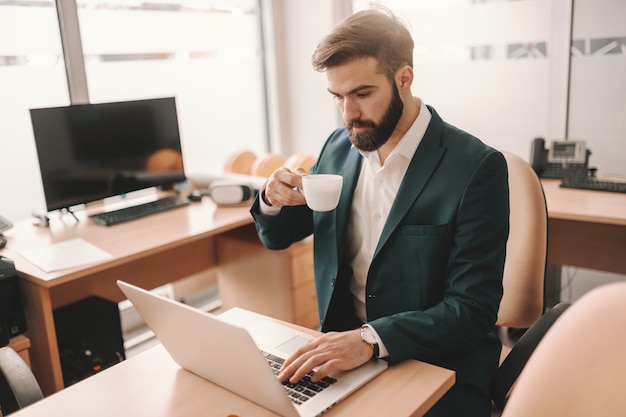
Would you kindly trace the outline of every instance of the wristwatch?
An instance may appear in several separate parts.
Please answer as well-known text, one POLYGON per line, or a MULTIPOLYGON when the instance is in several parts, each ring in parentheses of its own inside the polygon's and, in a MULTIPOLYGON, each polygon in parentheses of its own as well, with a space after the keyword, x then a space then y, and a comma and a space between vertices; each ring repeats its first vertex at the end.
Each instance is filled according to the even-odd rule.
POLYGON ((373 352, 372 358, 378 358, 379 354, 379 345, 377 340, 373 332, 372 328, 366 325, 360 327, 360 332, 362 341, 372 346, 373 352))

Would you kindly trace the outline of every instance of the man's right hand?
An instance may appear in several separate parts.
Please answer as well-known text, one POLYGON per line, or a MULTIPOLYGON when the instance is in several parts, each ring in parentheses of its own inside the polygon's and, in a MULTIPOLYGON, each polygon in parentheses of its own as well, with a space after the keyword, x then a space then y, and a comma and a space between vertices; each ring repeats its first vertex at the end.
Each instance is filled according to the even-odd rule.
POLYGON ((301 178, 307 173, 301 168, 291 170, 285 167, 281 167, 274 172, 269 178, 265 186, 264 193, 262 194, 265 203, 271 206, 279 208, 285 206, 305 205, 306 201, 303 195, 300 191, 302 187, 302 183, 301 178))

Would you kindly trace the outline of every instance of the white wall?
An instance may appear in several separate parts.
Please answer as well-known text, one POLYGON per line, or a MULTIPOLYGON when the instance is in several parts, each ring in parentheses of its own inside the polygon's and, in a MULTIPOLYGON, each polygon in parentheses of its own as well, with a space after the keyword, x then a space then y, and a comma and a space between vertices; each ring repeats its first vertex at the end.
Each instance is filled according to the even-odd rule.
POLYGON ((583 51, 578 50, 572 59, 569 108, 569 134, 571 138, 587 140, 591 152, 590 164, 598 168, 598 173, 602 175, 612 175, 626 178, 626 47, 624 40, 626 33, 626 0, 576 0, 574 4, 573 39, 583 41, 585 46, 583 51), (593 46, 595 42, 605 46, 593 46))
POLYGON ((268 49, 273 51, 277 58, 274 66, 269 67, 270 90, 276 94, 278 102, 273 101, 274 115, 272 130, 273 135, 272 140, 276 151, 288 155, 296 153, 308 153, 316 156, 328 135, 339 125, 338 112, 330 95, 327 91, 325 75, 314 71, 311 65, 311 57, 317 44, 333 25, 333 0, 274 0, 272 20, 273 38, 267 39, 268 49))
MULTIPOLYGON (((418 46, 432 33, 433 25, 446 25, 455 17, 461 24, 460 34, 468 44, 486 44, 495 37, 501 43, 528 40, 547 41, 549 59, 497 60, 452 63, 446 62, 416 62, 416 79, 413 86, 413 92, 435 106, 444 119, 476 135, 491 145, 517 154, 527 160, 530 152, 530 141, 538 135, 550 140, 563 139, 568 131, 572 139, 586 139, 592 152, 591 165, 598 167, 600 172, 626 177, 626 94, 626 54, 616 54, 600 57, 574 58, 572 64, 572 84, 568 83, 570 14, 573 0, 553 0, 549 1, 497 2, 467 9, 467 13, 454 17, 443 4, 425 12, 419 10, 411 18, 412 30, 418 46), (506 31, 504 37, 497 36, 496 30, 506 31), (565 116, 569 109, 571 113, 568 121, 565 116)), ((336 4, 346 4, 345 0, 322 0, 313 2, 305 0, 278 0, 273 2, 279 9, 281 34, 276 44, 282 54, 280 68, 282 75, 277 85, 281 99, 280 132, 275 137, 284 153, 306 152, 316 154, 328 134, 341 123, 332 100, 327 93, 325 76, 311 70, 310 57, 316 44, 331 28, 338 17, 334 16, 336 4)), ((620 0, 580 0, 575 3, 574 37, 592 38, 625 36, 623 21, 626 3, 620 0)), ((442 48, 455 39, 452 33, 428 42, 442 48)))

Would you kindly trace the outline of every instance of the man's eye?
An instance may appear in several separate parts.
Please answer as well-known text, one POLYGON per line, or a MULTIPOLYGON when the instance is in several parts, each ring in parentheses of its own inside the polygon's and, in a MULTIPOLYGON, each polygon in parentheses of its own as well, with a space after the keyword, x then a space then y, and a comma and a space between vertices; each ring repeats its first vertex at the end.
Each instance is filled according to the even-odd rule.
POLYGON ((358 98, 365 98, 369 96, 370 95, 369 91, 368 93, 360 93, 356 94, 358 98))

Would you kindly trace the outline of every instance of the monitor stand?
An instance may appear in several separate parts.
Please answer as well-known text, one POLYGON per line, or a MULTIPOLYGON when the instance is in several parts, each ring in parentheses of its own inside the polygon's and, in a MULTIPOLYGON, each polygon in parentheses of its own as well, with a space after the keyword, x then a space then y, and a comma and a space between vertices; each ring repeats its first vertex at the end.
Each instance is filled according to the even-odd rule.
POLYGON ((33 211, 32 215, 37 220, 32 224, 39 227, 49 227, 49 217, 45 214, 38 214, 34 212, 33 211))
POLYGON ((67 213, 71 214, 78 223, 80 221, 76 215, 75 215, 71 209, 71 208, 67 207, 69 208, 65 208, 61 209, 61 213, 67 213))

